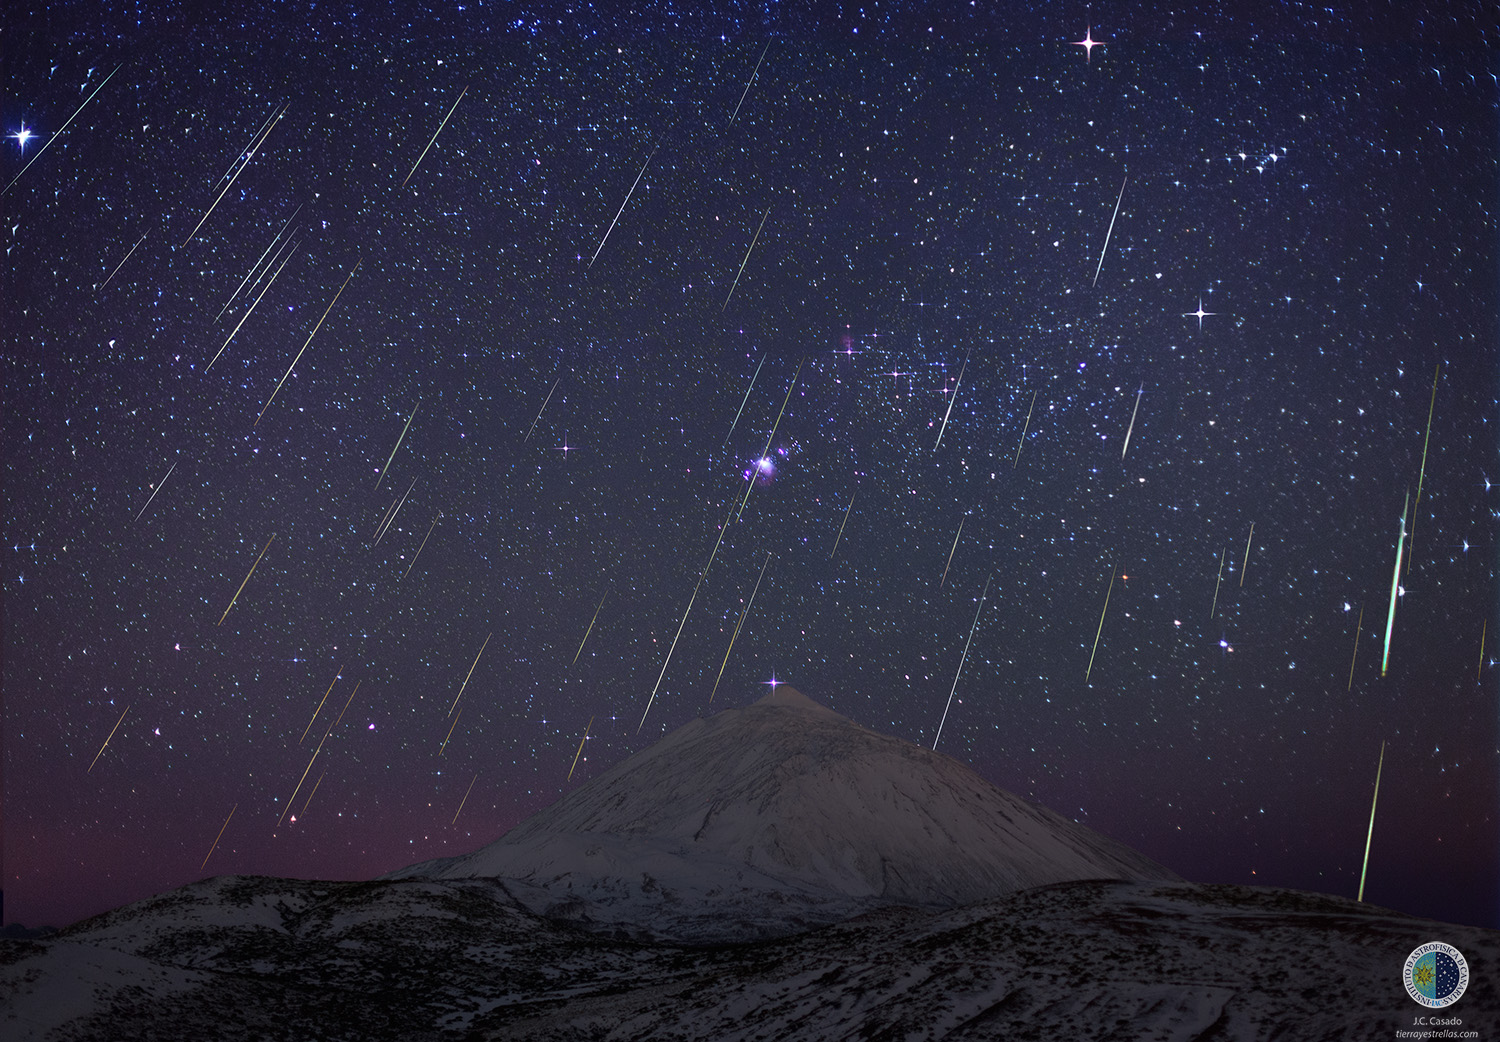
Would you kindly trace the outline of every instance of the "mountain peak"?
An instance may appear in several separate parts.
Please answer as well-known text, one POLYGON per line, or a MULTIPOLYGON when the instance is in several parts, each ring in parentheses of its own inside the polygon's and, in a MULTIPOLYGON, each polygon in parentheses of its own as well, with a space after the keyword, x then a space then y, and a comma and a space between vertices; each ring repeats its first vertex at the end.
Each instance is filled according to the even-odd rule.
POLYGON ((755 702, 754 706, 783 706, 829 714, 838 716, 834 711, 803 694, 789 684, 778 684, 773 686, 770 692, 755 702))

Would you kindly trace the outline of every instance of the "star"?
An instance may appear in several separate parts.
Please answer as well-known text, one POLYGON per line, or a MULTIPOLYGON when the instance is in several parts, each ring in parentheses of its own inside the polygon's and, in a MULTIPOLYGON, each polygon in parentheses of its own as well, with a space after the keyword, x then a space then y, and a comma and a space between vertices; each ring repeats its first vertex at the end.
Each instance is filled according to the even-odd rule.
POLYGON ((1196 317, 1201 331, 1203 318, 1217 313, 1207 312, 1202 308, 1202 302, 1200 296, 1196 312, 1183 313, 1183 317, 1196 317))
POLYGON ((8 135, 17 141, 21 151, 24 155, 24 150, 27 143, 31 138, 35 136, 31 130, 23 124, 18 132, 8 135))
POLYGON ((761 683, 770 686, 773 694, 777 686, 778 687, 786 683, 786 682, 778 680, 773 673, 771 679, 761 683))
POLYGON ((1091 39, 1091 25, 1086 32, 1085 38, 1080 41, 1075 41, 1073 45, 1084 47, 1086 51, 1086 59, 1091 61, 1091 52, 1094 47, 1104 45, 1091 39))

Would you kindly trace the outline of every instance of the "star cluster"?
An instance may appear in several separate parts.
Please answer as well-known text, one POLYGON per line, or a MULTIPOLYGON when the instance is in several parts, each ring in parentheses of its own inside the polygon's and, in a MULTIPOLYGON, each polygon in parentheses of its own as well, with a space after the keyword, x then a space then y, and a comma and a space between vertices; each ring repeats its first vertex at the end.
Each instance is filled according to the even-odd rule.
POLYGON ((216 872, 359 878, 473 849, 683 722, 788 684, 872 729, 937 746, 992 781, 1136 847, 1189 878, 1356 892, 1381 744, 1386 745, 1365 899, 1421 915, 1497 923, 1495 604, 1497 86, 1491 28, 1477 14, 1365 39, 1318 8, 1264 27, 1027 12, 1014 27, 863 12, 811 27, 772 14, 542 17, 539 8, 446 8, 406 19, 312 4, 184 32, 172 14, 22 18, 5 97, 4 639, 7 918, 61 923, 216 872), (1387 672, 1380 669, 1398 541, 1403 551, 1387 672))

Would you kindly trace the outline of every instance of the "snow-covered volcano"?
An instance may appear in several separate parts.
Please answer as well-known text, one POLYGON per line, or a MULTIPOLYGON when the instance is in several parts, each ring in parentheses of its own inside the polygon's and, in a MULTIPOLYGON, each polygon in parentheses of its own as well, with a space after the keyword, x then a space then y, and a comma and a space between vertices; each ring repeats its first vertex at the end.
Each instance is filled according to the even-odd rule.
POLYGON ((394 877, 502 877, 532 910, 640 934, 699 940, 783 934, 885 905, 955 907, 1046 884, 1085 879, 1176 880, 1171 872, 1131 849, 995 787, 956 761, 906 741, 873 733, 783 685, 757 703, 687 724, 472 854, 410 866, 394 877))

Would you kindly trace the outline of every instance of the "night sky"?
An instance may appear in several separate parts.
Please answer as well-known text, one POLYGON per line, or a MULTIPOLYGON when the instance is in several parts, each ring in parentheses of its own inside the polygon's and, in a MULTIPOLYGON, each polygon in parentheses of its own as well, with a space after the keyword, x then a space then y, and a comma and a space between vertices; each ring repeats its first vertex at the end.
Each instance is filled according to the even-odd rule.
POLYGON ((779 9, 725 4, 714 17, 474 3, 402 17, 320 2, 211 15, 156 3, 7 12, 0 162, 3 282, 5 920, 57 925, 215 873, 357 878, 476 848, 691 718, 759 699, 774 677, 872 729, 931 746, 953 690, 938 747, 995 783, 1126 842, 1192 880, 1266 884, 1356 896, 1381 743, 1385 744, 1365 900, 1423 916, 1500 926, 1496 689, 1497 413, 1497 54, 1493 12, 1476 3, 1360 12, 1284 4, 1264 23, 1226 12, 1141 16, 1132 5, 944 5, 940 16, 853 5, 813 25, 779 9), (1402 588, 1382 674, 1397 545, 1402 588))

